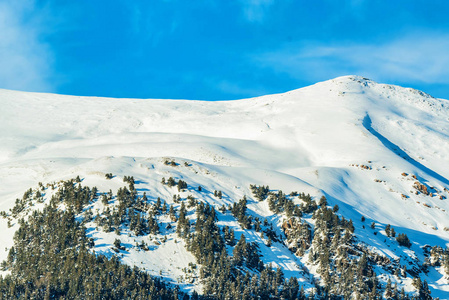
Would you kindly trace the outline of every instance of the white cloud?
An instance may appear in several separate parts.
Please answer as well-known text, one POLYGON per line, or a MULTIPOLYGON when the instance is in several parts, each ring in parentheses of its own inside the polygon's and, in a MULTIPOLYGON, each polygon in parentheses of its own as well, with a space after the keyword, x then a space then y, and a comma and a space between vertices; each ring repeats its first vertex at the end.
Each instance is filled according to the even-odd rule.
POLYGON ((449 35, 434 35, 418 34, 378 44, 343 44, 325 45, 312 43, 297 45, 291 45, 269 52, 256 55, 255 61, 265 67, 271 68, 278 72, 284 72, 297 79, 322 80, 342 75, 353 74, 366 76, 378 80, 384 80, 398 82, 449 84, 449 35))
POLYGON ((34 1, 5 1, 0 3, 0 88, 33 91, 52 91, 52 85, 48 82, 48 78, 50 71, 50 52, 47 46, 39 40, 40 23, 37 18, 32 18, 35 7, 34 1))
POLYGON ((241 6, 242 4, 243 13, 246 19, 251 22, 259 22, 263 21, 264 18, 267 11, 274 2, 274 0, 240 0, 241 6))

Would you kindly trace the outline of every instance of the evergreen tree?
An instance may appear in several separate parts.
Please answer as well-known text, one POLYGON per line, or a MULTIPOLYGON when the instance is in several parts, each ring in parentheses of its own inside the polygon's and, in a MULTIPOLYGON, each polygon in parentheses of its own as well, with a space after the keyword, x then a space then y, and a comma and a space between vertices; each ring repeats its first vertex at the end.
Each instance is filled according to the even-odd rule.
POLYGON ((391 225, 389 224, 387 224, 385 230, 387 237, 390 237, 391 235, 391 225))
POLYGON ((399 244, 399 245, 404 246, 408 248, 412 247, 411 246, 411 243, 409 239, 406 234, 398 234, 398 237, 397 235, 396 239, 399 244))

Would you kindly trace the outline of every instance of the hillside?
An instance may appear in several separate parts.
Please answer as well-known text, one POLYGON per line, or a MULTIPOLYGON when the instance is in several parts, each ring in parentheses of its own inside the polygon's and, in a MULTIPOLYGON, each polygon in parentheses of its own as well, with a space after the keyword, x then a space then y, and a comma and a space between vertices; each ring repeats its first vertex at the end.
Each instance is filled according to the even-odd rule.
MULTIPOLYGON (((145 192, 147 205, 155 205, 158 199, 180 212, 182 202, 188 203, 189 197, 214 208, 217 216, 216 224, 221 231, 226 225, 235 232, 236 242, 244 235, 248 242, 255 242, 262 264, 280 268, 286 278, 296 277, 307 294, 317 292, 317 288, 328 285, 322 269, 318 236, 334 238, 338 231, 353 236, 346 244, 353 262, 360 262, 364 253, 369 255, 371 277, 376 277, 384 297, 388 279, 412 296, 415 292, 413 277, 427 281, 433 297, 449 300, 449 276, 442 263, 447 252, 429 248, 435 246, 445 248, 449 240, 449 102, 412 89, 377 83, 358 76, 345 76, 286 93, 241 100, 208 102, 187 100, 113 99, 30 93, 0 90, 0 209, 7 212, 15 206, 17 197, 27 202, 18 214, 0 219, 0 261, 7 259, 14 233, 19 227, 18 218, 44 206, 65 185, 60 180, 81 179, 70 184, 98 189, 98 200, 90 199, 79 213, 78 218, 90 210, 103 216, 110 206, 112 211, 120 205, 118 191, 125 186, 133 190, 123 176, 132 176, 137 199, 145 192), (339 218, 337 232, 331 225, 329 231, 321 232, 319 215, 336 206, 332 215, 339 218), (291 246, 305 240, 289 234, 289 229, 298 228, 300 220, 310 227, 311 235, 306 246, 291 246), (252 220, 248 229, 231 206, 247 197, 247 214, 252 220), (401 246, 385 229, 388 224, 411 241, 410 247, 401 246), (250 185, 269 186, 267 197, 260 202, 250 185), (179 189, 160 182, 171 177, 177 182, 185 181, 187 186, 179 189), (290 201, 302 210, 300 214, 288 215, 286 207, 290 201), (261 231, 255 230, 256 219, 268 221, 261 231), (110 189, 113 195, 106 204, 99 200, 110 189), (310 199, 320 207, 307 209, 310 199), (394 275, 395 270, 403 270, 407 266, 402 276, 394 275), (353 231, 343 218, 353 221, 353 231), (268 242, 267 231, 276 233, 268 242), (34 190, 26 197, 22 196, 29 188, 34 190), (222 197, 215 196, 213 191, 221 191, 222 197), (111 179, 104 178, 107 173, 113 174, 111 179)), ((88 237, 96 241, 92 251, 111 257, 118 254, 123 263, 137 266, 152 275, 180 286, 182 291, 203 293, 207 282, 201 279, 198 269, 185 272, 194 264, 201 264, 199 256, 188 250, 192 240, 177 233, 180 213, 173 218, 163 213, 147 213, 149 207, 145 206, 143 218, 155 217, 160 229, 157 233, 136 234, 125 221, 120 234, 106 230, 93 219, 85 223, 88 237), (124 251, 113 247, 116 238, 126 245, 124 251), (139 245, 143 241, 149 245, 145 251, 139 245)), ((186 212, 193 228, 198 225, 197 205, 191 205, 186 212)), ((239 270, 258 275, 262 270, 242 265, 239 270)), ((236 246, 230 241, 225 247, 232 258, 236 246)), ((331 265, 337 265, 338 252, 330 252, 331 265)), ((336 268, 330 276, 342 276, 336 268)), ((5 267, 4 275, 11 272, 5 267)))

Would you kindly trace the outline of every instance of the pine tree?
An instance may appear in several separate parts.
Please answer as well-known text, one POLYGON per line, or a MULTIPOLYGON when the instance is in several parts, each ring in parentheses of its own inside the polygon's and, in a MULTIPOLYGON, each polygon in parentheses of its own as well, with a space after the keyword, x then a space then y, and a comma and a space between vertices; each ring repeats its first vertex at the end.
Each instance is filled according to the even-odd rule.
POLYGON ((393 290, 391 284, 391 280, 389 277, 385 288, 385 298, 387 299, 391 299, 393 296, 393 290))
POLYGON ((397 235, 396 239, 399 245, 404 246, 408 248, 412 247, 411 246, 411 243, 409 239, 406 234, 398 234, 398 237, 397 235))
POLYGON ((390 237, 391 235, 391 225, 389 224, 387 224, 385 230, 387 237, 390 237))
POLYGON ((233 260, 236 265, 240 266, 243 264, 245 255, 246 255, 246 239, 243 233, 233 250, 233 260))
POLYGON ((167 181, 167 185, 171 187, 176 185, 176 184, 175 180, 171 177, 169 177, 167 181))

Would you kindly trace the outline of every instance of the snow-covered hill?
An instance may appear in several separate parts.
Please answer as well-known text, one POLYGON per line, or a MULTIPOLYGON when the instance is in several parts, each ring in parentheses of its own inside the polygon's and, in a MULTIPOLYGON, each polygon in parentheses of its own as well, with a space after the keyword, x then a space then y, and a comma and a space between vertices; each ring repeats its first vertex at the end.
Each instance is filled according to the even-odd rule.
MULTIPOLYGON (((192 196, 205 201, 217 209, 231 204, 245 196, 249 198, 248 207, 250 215, 268 219, 280 228, 286 217, 274 214, 265 202, 255 201, 249 184, 268 185, 274 191, 309 193, 317 202, 324 194, 330 206, 339 205, 338 214, 354 221, 355 235, 359 241, 372 247, 373 251, 404 264, 415 256, 423 262, 425 257, 424 245, 445 247, 449 240, 449 103, 413 89, 377 83, 359 76, 345 76, 286 93, 241 100, 212 102, 187 100, 113 99, 30 93, 0 90, 0 210, 9 210, 28 188, 37 188, 40 181, 45 184, 81 176, 83 186, 96 186, 101 192, 116 191, 124 185, 122 176, 134 176, 139 193, 147 192, 153 202, 158 196, 173 205, 173 195, 192 196), (411 250, 386 240, 384 229, 388 223, 398 232, 405 233, 412 242, 411 250), (160 184, 162 177, 185 180, 192 187, 203 186, 202 192, 189 187, 184 193, 160 184), (221 200, 213 196, 214 189, 224 192, 221 200), (106 172, 116 176, 110 180, 105 179, 106 172), (178 166, 165 164, 174 160, 178 166), (375 221, 375 229, 368 228, 375 221)), ((131 250, 123 254, 122 262, 145 268, 152 274, 176 282, 195 258, 172 233, 172 238, 150 251, 131 250)), ((266 241, 249 230, 243 230, 233 218, 219 214, 219 225, 234 228, 237 238, 242 233, 251 241, 260 243, 263 262, 280 266, 287 277, 298 277, 307 289, 313 287, 310 278, 303 272, 304 268, 316 273, 313 267, 307 266, 306 259, 294 255, 281 243, 274 243, 272 247, 263 246, 266 241)), ((443 270, 437 268, 421 277, 428 281, 434 297, 449 299, 449 280, 443 270)), ((0 260, 5 259, 17 226, 7 227, 7 219, 0 219, 0 260)), ((112 255, 111 246, 115 239, 114 234, 94 230, 92 236, 96 238, 95 252, 112 255)), ((408 292, 413 290, 410 277, 396 282, 408 292)), ((139 237, 122 234, 121 239, 130 245, 140 241, 139 237)), ((184 283, 183 289, 201 291, 201 284, 184 283)), ((104 207, 99 202, 91 208, 101 211, 104 207)))

